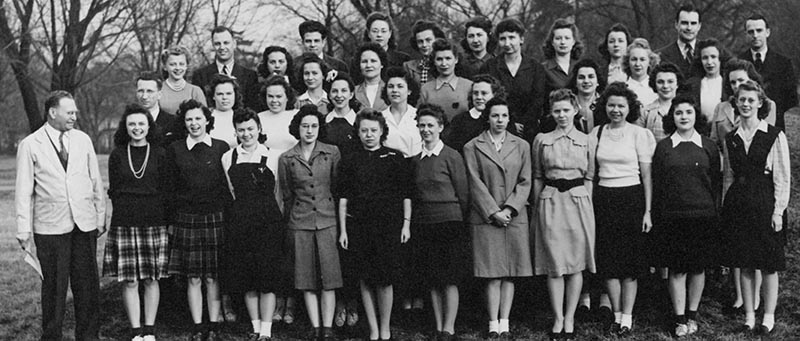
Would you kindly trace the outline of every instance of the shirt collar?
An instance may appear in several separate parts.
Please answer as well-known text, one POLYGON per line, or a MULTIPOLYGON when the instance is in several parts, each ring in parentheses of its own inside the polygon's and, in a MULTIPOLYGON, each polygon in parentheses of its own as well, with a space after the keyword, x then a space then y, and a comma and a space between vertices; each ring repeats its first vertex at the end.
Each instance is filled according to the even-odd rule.
POLYGON ((321 102, 323 102, 327 103, 328 94, 323 89, 323 95, 315 104, 314 102, 309 95, 307 91, 297 97, 297 100, 307 100, 311 102, 316 105, 317 104, 321 102))
MULTIPOLYGON (((755 129, 763 132, 766 133, 768 132, 768 123, 764 120, 759 120, 758 127, 755 129)), ((741 122, 738 129, 737 127, 736 133, 734 133, 744 140, 745 138, 743 131, 743 129, 741 129, 741 122)))
POLYGON ((212 139, 210 135, 206 134, 205 138, 201 141, 195 141, 190 137, 192 136, 187 136, 186 141, 187 148, 188 150, 192 150, 194 146, 198 143, 202 142, 210 147, 212 146, 212 139))
MULTIPOLYGON (((46 131, 51 138, 58 139, 62 133, 63 132, 55 128, 48 122, 46 122, 44 126, 46 131)), ((69 138, 69 130, 65 131, 63 131, 65 137, 69 138)))
POLYGON ((426 158, 424 157, 438 156, 441 152, 444 146, 444 143, 440 140, 439 140, 432 150, 430 150, 426 149, 424 145, 422 146, 420 158, 421 159, 426 158))
POLYGON ((435 79, 435 88, 436 90, 440 90, 443 86, 448 85, 449 85, 452 90, 456 92, 456 87, 458 82, 458 78, 457 76, 453 76, 450 81, 443 81, 438 78, 435 79))
POLYGON ((759 53, 761 54, 761 59, 762 63, 765 59, 768 51, 768 47, 766 45, 763 49, 763 51, 758 51, 750 50, 753 61, 756 61, 756 54, 759 53))
POLYGON ((268 151, 268 148, 262 144, 258 143, 260 144, 257 144, 256 149, 252 152, 247 151, 243 148, 242 144, 237 145, 236 147, 236 151, 239 156, 247 157, 249 158, 256 155, 267 155, 268 151))
POLYGON ((356 117, 356 112, 352 109, 350 109, 350 110, 346 115, 342 116, 338 115, 336 111, 334 110, 327 114, 325 118, 325 123, 329 123, 335 119, 338 118, 344 118, 350 125, 354 125, 356 117))
POLYGON ((482 114, 479 110, 473 107, 469 110, 469 114, 471 118, 475 119, 479 119, 482 114))
MULTIPOLYGON (((679 49, 681 53, 684 57, 685 58, 686 47, 687 43, 679 39, 677 42, 679 49)), ((692 46, 692 52, 696 54, 695 48, 696 42, 696 40, 689 43, 687 44, 691 46, 692 46)))
POLYGON ((684 139, 675 131, 670 137, 672 144, 673 148, 677 147, 681 142, 690 142, 696 145, 701 148, 703 148, 701 135, 696 131, 693 130, 692 136, 688 139, 684 139))
POLYGON ((234 62, 232 58, 228 63, 220 63, 219 61, 215 61, 217 68, 219 74, 223 73, 222 70, 223 70, 223 66, 227 66, 228 68, 228 75, 231 76, 232 76, 233 66, 234 68, 234 62))

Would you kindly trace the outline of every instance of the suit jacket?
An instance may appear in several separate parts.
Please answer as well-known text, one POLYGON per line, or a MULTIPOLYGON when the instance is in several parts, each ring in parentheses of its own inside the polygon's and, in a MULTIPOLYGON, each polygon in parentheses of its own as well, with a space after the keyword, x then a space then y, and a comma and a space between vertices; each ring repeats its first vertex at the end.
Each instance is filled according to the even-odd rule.
MULTIPOLYGON (((662 62, 669 62, 674 64, 678 66, 683 74, 685 79, 695 76, 703 76, 694 74, 693 75, 694 71, 691 62, 687 62, 684 58, 677 41, 674 42, 655 51, 660 55, 662 62)), ((697 55, 698 51, 693 50, 693 54, 697 55)))
MULTIPOLYGON (((783 131, 785 126, 784 121, 784 113, 798 103, 798 98, 795 89, 795 85, 797 81, 791 59, 771 49, 769 49, 763 59, 763 65, 757 70, 763 78, 764 82, 764 86, 767 96, 775 102, 776 106, 776 119, 775 126, 783 131)), ((754 62, 752 54, 750 50, 746 50, 739 55, 739 58, 747 61, 754 62)))
POLYGON ((464 154, 470 186, 472 209, 468 219, 471 224, 484 224, 492 222, 490 216, 505 207, 510 207, 520 215, 527 214, 526 207, 532 184, 531 172, 532 168, 530 145, 524 140, 512 134, 507 134, 504 144, 500 151, 496 151, 488 132, 485 131, 464 146, 464 154))
POLYGON ((345 72, 350 73, 348 65, 343 61, 330 55, 324 54, 323 57, 323 61, 328 65, 330 69, 336 70, 339 72, 345 72))
MULTIPOLYGON (((489 74, 499 80, 506 90, 510 114, 513 122, 524 124, 524 132, 517 132, 522 134, 527 141, 532 141, 539 130, 539 121, 542 114, 546 96, 545 89, 546 80, 544 68, 537 60, 523 55, 521 64, 515 76, 512 76, 505 62, 504 55, 499 55, 485 62, 480 72, 489 74)), ((511 126, 508 130, 513 132, 511 126)))
MULTIPOLYGON (((256 72, 234 63, 233 69, 231 74, 238 82, 242 99, 242 104, 246 107, 258 112, 266 110, 267 108, 265 99, 260 96, 260 85, 258 81, 258 76, 256 72)), ((215 62, 193 72, 191 83, 201 88, 206 93, 207 102, 209 107, 213 107, 213 90, 208 88, 215 75, 220 73, 215 62)))
MULTIPOLYGON (((371 108, 381 112, 390 106, 381 98, 381 94, 385 86, 385 82, 381 80, 379 87, 379 91, 377 95, 371 108)), ((357 85, 355 89, 355 96, 356 100, 360 102, 363 107, 370 107, 368 99, 366 92, 366 86, 362 83, 357 85)))
POLYGON ((168 146, 171 142, 183 137, 183 125, 177 120, 176 116, 161 109, 155 122, 159 130, 160 145, 164 147, 168 146))
POLYGON ((92 142, 88 135, 78 130, 74 129, 69 132, 69 155, 66 171, 62 165, 55 147, 48 136, 44 125, 36 131, 22 140, 19 145, 17 153, 17 168, 15 200, 17 229, 20 234, 32 232, 38 234, 54 235, 70 233, 76 224, 81 231, 91 231, 105 224, 106 199, 104 193, 104 186, 92 142))

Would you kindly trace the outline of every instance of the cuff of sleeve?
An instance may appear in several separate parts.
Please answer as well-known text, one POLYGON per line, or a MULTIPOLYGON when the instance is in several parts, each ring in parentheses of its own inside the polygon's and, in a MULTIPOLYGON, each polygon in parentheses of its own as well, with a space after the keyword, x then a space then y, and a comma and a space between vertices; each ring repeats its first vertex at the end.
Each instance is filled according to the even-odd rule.
POLYGON ((518 211, 513 207, 508 205, 504 205, 503 209, 504 208, 509 208, 507 209, 511 210, 511 215, 512 217, 516 217, 518 215, 518 211))

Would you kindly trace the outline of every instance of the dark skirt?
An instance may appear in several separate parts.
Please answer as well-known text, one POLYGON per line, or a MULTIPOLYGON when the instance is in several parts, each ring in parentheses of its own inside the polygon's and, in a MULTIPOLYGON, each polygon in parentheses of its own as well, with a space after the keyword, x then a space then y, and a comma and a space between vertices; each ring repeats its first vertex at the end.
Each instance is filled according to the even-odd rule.
POLYGON ((651 265, 670 268, 670 272, 681 273, 694 273, 703 271, 716 263, 715 257, 717 248, 715 240, 717 221, 717 217, 700 217, 696 218, 668 219, 662 221, 654 227, 651 233, 657 235, 656 242, 649 247, 653 254, 651 265))
POLYGON ((222 211, 208 214, 198 214, 176 213, 174 235, 168 269, 169 274, 181 275, 189 277, 218 278, 219 260, 219 255, 224 239, 224 220, 222 211))
POLYGON ((367 217, 349 219, 347 228, 349 243, 348 248, 353 252, 349 260, 353 269, 357 271, 356 276, 359 281, 363 281, 370 286, 381 285, 395 285, 400 276, 401 241, 402 215, 396 215, 396 221, 389 221, 392 219, 371 219, 367 217))
POLYGON ((731 186, 726 194, 722 210, 723 224, 721 235, 728 247, 720 254, 727 260, 723 264, 733 267, 764 270, 770 272, 786 270, 786 264, 784 247, 786 243, 786 230, 788 226, 787 211, 783 215, 783 229, 779 232, 775 232, 772 226, 772 215, 774 207, 774 195, 769 182, 755 182, 735 181, 731 186))
POLYGON ((285 229, 283 224, 278 222, 257 224, 241 219, 237 219, 235 215, 231 215, 226 230, 226 241, 222 248, 221 262, 223 266, 221 270, 221 283, 224 293, 237 294, 253 291, 264 293, 275 293, 284 291, 288 284, 285 268, 285 229))
POLYGON ((289 230, 289 243, 293 250, 290 261, 293 265, 294 281, 294 288, 300 290, 330 290, 342 287, 343 283, 339 255, 337 247, 338 239, 336 226, 332 226, 321 230, 289 230))
POLYGON ((597 186, 594 192, 594 202, 596 225, 596 254, 597 272, 600 277, 606 279, 637 278, 648 270, 646 251, 646 234, 642 232, 642 221, 645 210, 644 193, 642 185, 625 187, 607 187, 597 186))
POLYGON ((412 238, 418 241, 421 262, 414 265, 414 272, 422 278, 427 288, 438 288, 448 285, 459 285, 466 279, 472 277, 471 251, 470 242, 471 230, 461 221, 452 221, 435 224, 416 224, 412 230, 412 238))
POLYGON ((117 276, 119 281, 136 281, 148 279, 157 280, 168 277, 167 268, 169 256, 167 228, 163 226, 136 227, 132 226, 111 226, 105 246, 103 269, 103 276, 117 276))

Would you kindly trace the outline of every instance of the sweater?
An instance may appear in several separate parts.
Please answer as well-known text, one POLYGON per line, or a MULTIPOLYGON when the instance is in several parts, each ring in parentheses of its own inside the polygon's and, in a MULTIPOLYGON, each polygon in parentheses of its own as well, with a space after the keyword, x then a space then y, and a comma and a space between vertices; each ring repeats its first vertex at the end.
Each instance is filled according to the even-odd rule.
POLYGON ((174 206, 177 212, 193 214, 209 214, 223 211, 231 199, 226 177, 221 162, 222 155, 230 149, 227 143, 221 140, 213 139, 211 147, 201 142, 196 144, 190 151, 187 147, 186 139, 174 141, 167 150, 168 170, 171 186, 171 197, 170 201, 174 206))
POLYGON ((674 148, 672 138, 665 138, 657 144, 653 160, 653 204, 655 217, 663 219, 712 217, 717 215, 717 201, 721 187, 720 157, 715 143, 711 139, 702 136, 702 148, 690 141, 681 141, 674 148))
MULTIPOLYGON (((134 176, 128 161, 128 150, 127 146, 115 148, 109 156, 108 164, 109 184, 108 194, 113 206, 113 210, 111 222, 111 226, 133 226, 138 227, 161 226, 166 224, 166 211, 164 206, 165 190, 168 185, 165 170, 166 155, 164 149, 151 144, 149 157, 142 176, 139 180, 134 176)), ((131 159, 133 167, 137 171, 141 169, 147 152, 147 147, 131 147, 131 159)))
POLYGON ((422 157, 418 155, 411 158, 415 168, 416 195, 412 201, 414 205, 412 218, 415 223, 432 224, 454 221, 463 221, 468 205, 468 186, 464 161, 460 154, 452 148, 444 146, 438 155, 422 157))

